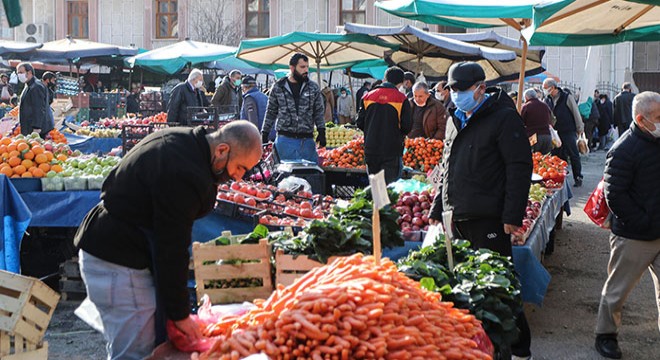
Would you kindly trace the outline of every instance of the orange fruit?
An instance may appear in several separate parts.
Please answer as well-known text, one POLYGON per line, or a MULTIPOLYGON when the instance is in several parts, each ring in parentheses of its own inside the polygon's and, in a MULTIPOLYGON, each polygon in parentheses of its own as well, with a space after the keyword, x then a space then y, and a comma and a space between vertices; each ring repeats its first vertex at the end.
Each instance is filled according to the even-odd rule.
POLYGON ((30 148, 28 144, 24 142, 18 142, 16 150, 17 150, 21 152, 28 150, 30 148))
POLYGON ((33 176, 33 174, 31 172, 27 171, 23 173, 22 173, 21 177, 24 178, 32 178, 33 176))
POLYGON ((51 166, 51 170, 55 171, 57 173, 61 172, 63 170, 61 165, 57 164, 51 166))
POLYGON ((23 154, 23 158, 26 159, 30 160, 34 159, 35 155, 31 150, 29 150, 23 154))
POLYGON ((34 168, 31 172, 34 177, 40 178, 45 176, 45 172, 39 168, 34 168))
POLYGON ((10 151, 8 155, 10 158, 13 157, 19 157, 21 155, 19 151, 15 150, 11 151, 10 151))
POLYGON ((26 159, 22 161, 21 165, 22 165, 27 169, 31 168, 33 166, 33 162, 31 160, 27 159, 26 159))
POLYGON ((61 161, 65 161, 67 160, 67 156, 63 154, 58 154, 56 158, 57 158, 57 160, 61 161))
POLYGON ((14 174, 10 177, 13 178, 20 178, 20 176, 16 174, 14 174))
POLYGON ((36 155, 34 159, 37 164, 42 164, 48 162, 48 159, 46 155, 42 153, 38 153, 40 154, 36 155))
POLYGON ((11 144, 12 141, 11 138, 3 138, 0 140, 0 144, 4 145, 8 145, 11 144))
POLYGON ((20 176, 21 175, 27 171, 26 168, 22 165, 18 165, 13 168, 14 173, 20 176))
POLYGON ((17 146, 16 143, 12 143, 7 146, 7 150, 11 152, 17 150, 17 146))
POLYGON ((11 156, 8 161, 8 164, 12 167, 13 167, 17 166, 21 164, 21 159, 16 156, 11 156))
MULTIPOLYGON (((42 146, 38 145, 33 145, 32 149, 31 149, 34 153, 35 155, 42 154, 46 151, 45 150, 42 146)), ((0 148, 1 150, 1 146, 0 148)))
POLYGON ((4 174, 5 176, 10 177, 13 175, 13 171, 12 168, 7 166, 8 167, 4 167, 0 168, 0 173, 4 174))
POLYGON ((4 145, 0 145, 0 153, 3 153, 8 152, 7 147, 7 146, 3 144, 4 145))
POLYGON ((46 174, 51 168, 51 166, 47 163, 42 163, 38 165, 38 168, 45 172, 46 174))
POLYGON ((45 151, 44 153, 47 157, 48 161, 49 161, 53 160, 54 156, 51 151, 45 151))

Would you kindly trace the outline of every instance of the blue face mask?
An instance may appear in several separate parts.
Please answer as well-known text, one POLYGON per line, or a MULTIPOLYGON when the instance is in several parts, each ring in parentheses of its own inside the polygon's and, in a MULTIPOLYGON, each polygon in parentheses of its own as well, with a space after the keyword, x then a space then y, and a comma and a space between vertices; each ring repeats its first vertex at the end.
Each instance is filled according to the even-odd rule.
POLYGON ((474 94, 475 90, 455 91, 451 90, 450 93, 452 101, 456 106, 460 110, 467 113, 475 108, 478 104, 477 100, 474 99, 474 94))

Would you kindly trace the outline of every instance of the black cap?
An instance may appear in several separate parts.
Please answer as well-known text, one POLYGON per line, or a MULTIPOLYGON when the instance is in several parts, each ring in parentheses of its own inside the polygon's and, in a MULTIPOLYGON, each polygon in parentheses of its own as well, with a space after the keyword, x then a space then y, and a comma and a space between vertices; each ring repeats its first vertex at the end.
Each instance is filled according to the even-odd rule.
POLYGON ((242 85, 256 85, 257 83, 254 77, 248 75, 248 76, 243 77, 242 81, 242 85))
POLYGON ((482 67, 478 64, 474 62, 460 62, 452 65, 448 72, 448 81, 444 88, 450 87, 462 91, 463 91, 469 88, 477 82, 485 80, 485 73, 482 67))
POLYGON ((409 80, 414 83, 415 81, 415 77, 413 73, 408 71, 404 73, 404 80, 409 80))

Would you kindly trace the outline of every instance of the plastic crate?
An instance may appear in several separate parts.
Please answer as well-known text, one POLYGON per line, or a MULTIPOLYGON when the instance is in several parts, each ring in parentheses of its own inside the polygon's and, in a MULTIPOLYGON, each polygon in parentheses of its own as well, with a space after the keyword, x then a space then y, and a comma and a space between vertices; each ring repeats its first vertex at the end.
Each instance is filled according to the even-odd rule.
POLYGON ((41 181, 42 191, 64 191, 64 178, 60 177, 53 177, 51 178, 45 177, 40 179, 41 181))
POLYGON ((24 276, 5 271, 0 271, 0 311, 0 330, 8 332, 12 335, 21 337, 35 345, 40 343, 48 326, 56 306, 61 296, 38 279, 24 276))
POLYGON ((217 129, 219 120, 218 115, 217 108, 213 107, 195 107, 189 106, 186 111, 186 126, 205 126, 210 128, 217 129))
POLYGON ((193 242, 192 249, 197 298, 201 299, 204 294, 208 294, 213 304, 228 303, 234 303, 253 300, 259 298, 268 298, 273 291, 272 278, 271 250, 267 240, 263 239, 257 244, 235 245, 217 245, 213 242, 205 243, 193 242), (213 288, 213 282, 229 283, 238 279, 259 279, 262 286, 245 287, 213 288), (222 264, 240 259, 246 262, 232 264, 222 264))
POLYGON ((122 150, 124 154, 125 154, 136 145, 143 139, 154 131, 154 125, 124 125, 122 128, 121 139, 122 137, 122 150))
POLYGON ((65 192, 66 191, 82 191, 87 190, 87 178, 83 177, 67 177, 63 179, 65 192))

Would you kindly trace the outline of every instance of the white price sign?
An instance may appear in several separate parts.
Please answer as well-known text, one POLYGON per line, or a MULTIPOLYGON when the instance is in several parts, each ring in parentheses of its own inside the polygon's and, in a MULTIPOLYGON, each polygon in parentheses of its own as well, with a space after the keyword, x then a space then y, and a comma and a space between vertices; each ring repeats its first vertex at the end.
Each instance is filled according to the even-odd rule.
POLYGON ((437 192, 442 183, 442 168, 440 164, 437 164, 429 176, 428 179, 433 186, 434 190, 437 192))
POLYGON ((374 175, 369 175, 369 180, 370 184, 375 208, 380 209, 389 204, 389 198, 387 192, 387 187, 384 176, 384 172, 382 169, 380 172, 374 175))

